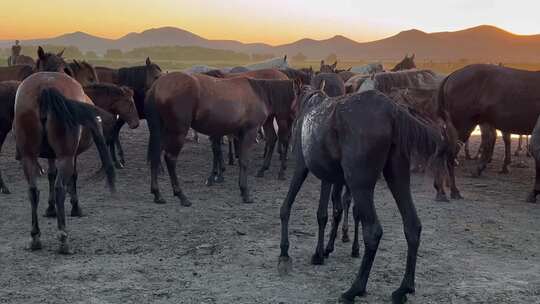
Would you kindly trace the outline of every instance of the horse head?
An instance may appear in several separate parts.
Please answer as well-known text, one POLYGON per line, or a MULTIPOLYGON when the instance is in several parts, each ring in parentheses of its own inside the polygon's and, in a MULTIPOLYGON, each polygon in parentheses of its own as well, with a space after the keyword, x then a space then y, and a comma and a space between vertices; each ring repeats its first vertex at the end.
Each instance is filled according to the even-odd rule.
POLYGON ((62 57, 64 52, 64 50, 56 54, 45 52, 43 48, 39 46, 37 51, 38 57, 36 64, 36 69, 39 73, 41 71, 56 72, 65 73, 73 77, 74 73, 69 66, 62 57))

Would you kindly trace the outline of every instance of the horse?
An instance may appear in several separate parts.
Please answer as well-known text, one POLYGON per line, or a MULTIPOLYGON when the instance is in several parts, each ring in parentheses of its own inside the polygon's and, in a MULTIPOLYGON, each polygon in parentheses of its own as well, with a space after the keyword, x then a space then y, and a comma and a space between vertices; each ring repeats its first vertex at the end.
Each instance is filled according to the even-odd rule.
POLYGON ((384 66, 380 63, 371 63, 366 65, 357 67, 353 67, 351 68, 351 72, 361 75, 369 75, 379 73, 384 71, 384 66))
MULTIPOLYGON (((540 100, 540 89, 536 84, 540 83, 540 72, 527 71, 494 65, 484 64, 473 64, 465 67, 452 73, 443 81, 439 98, 439 104, 447 110, 460 141, 466 142, 476 125, 486 124, 504 133, 511 134, 532 134, 537 118, 540 114, 540 104, 536 101, 540 100)), ((489 157, 482 157, 476 171, 481 172, 489 161, 489 157)), ((505 158, 509 159, 510 149, 506 149, 505 158)))
POLYGON ((199 132, 210 136, 214 157, 214 167, 208 180, 214 180, 216 175, 220 175, 221 137, 232 134, 238 139, 239 151, 239 185, 243 203, 252 203, 247 183, 247 169, 250 156, 250 148, 254 143, 258 128, 270 115, 275 114, 278 121, 291 117, 291 107, 295 97, 293 81, 287 80, 263 80, 241 77, 226 79, 218 79, 201 74, 191 75, 180 72, 175 72, 164 75, 157 80, 149 91, 145 106, 150 136, 148 151, 151 167, 151 192, 154 196, 154 203, 166 203, 159 191, 157 178, 162 148, 165 152, 165 160, 173 188, 174 195, 179 198, 182 206, 190 206, 191 203, 184 194, 179 184, 176 172, 176 162, 190 127, 199 132))
POLYGON ((71 76, 74 78, 83 86, 94 84, 99 82, 99 78, 95 69, 93 66, 85 61, 81 61, 73 60, 73 62, 67 63, 70 69, 72 74, 71 76))
POLYGON ((33 58, 29 56, 23 55, 19 55, 15 57, 15 61, 13 65, 12 62, 13 64, 12 57, 13 56, 9 56, 8 59, 8 66, 12 66, 27 65, 32 67, 35 66, 35 62, 33 58))
POLYGON ((324 87, 324 91, 328 96, 333 97, 344 95, 346 92, 344 83, 341 77, 337 74, 333 73, 328 73, 324 72, 318 74, 314 76, 311 82, 312 87, 320 88, 323 82, 325 83, 324 87))
POLYGON ((335 63, 330 65, 325 63, 325 60, 321 60, 320 65, 319 73, 335 73, 335 71, 337 67, 337 61, 335 61, 335 63))
POLYGON ((283 69, 289 67, 287 59, 287 55, 283 56, 285 57, 281 57, 270 59, 266 61, 249 65, 245 66, 245 68, 252 71, 264 69, 283 69))
MULTIPOLYGON (((357 232, 361 221, 365 248, 364 255, 359 273, 350 289, 341 296, 341 302, 354 304, 354 298, 365 294, 369 275, 382 234, 382 228, 377 217, 373 201, 374 189, 379 177, 382 172, 395 199, 402 217, 408 247, 406 271, 401 285, 392 295, 393 303, 403 303, 406 299, 406 294, 415 292, 415 269, 421 231, 421 224, 415 209, 410 189, 410 155, 412 151, 427 158, 433 159, 432 164, 436 172, 444 170, 446 144, 442 134, 422 123, 381 93, 374 90, 330 99, 324 92, 310 88, 304 88, 299 98, 301 108, 299 116, 296 140, 302 148, 296 150, 296 168, 286 197, 280 209, 281 229, 280 253, 278 271, 283 276, 291 271, 292 263, 289 253, 288 224, 293 203, 306 178, 310 172, 322 181, 317 218, 319 228, 317 246, 311 260, 312 264, 323 264, 325 259, 334 249, 330 246, 324 249, 324 234, 328 216, 327 211, 332 185, 334 185, 334 193, 340 193, 342 187, 346 185, 350 190, 354 199, 354 216, 355 228, 357 232)), ((334 213, 333 230, 341 214, 340 210, 334 213)), ((355 234, 353 248, 359 248, 358 234, 355 234)))
POLYGON ((1 67, 0 68, 0 81, 11 81, 9 80, 17 81, 21 81, 23 80, 32 74, 33 74, 34 70, 35 69, 31 66, 25 65, 17 65, 19 66, 1 67))
MULTIPOLYGON (((270 114, 262 126, 266 137, 266 141, 263 158, 264 158, 262 167, 258 171, 256 175, 258 178, 264 177, 265 172, 270 168, 271 161, 276 142, 278 142, 278 152, 280 155, 281 166, 278 175, 278 180, 284 180, 287 162, 287 158, 292 122, 295 117, 283 117, 279 120, 274 114, 270 114), (278 129, 277 133, 273 122, 276 121, 278 129)), ((269 80, 286 80, 290 79, 298 83, 306 81, 309 76, 302 72, 288 68, 283 70, 271 69, 264 69, 240 73, 234 73, 224 74, 218 71, 210 71, 204 74, 211 76, 221 78, 249 77, 249 78, 269 80)), ((233 141, 229 140, 229 165, 234 164, 234 159, 232 151, 233 147, 233 141)), ((214 181, 208 179, 208 184, 211 185, 215 182, 221 182, 223 179, 221 175, 217 174, 214 181)), ((235 147, 239 144, 234 144, 235 147)))
POLYGON ((401 71, 403 70, 416 69, 415 58, 415 54, 414 54, 410 57, 407 56, 409 55, 405 55, 401 62, 398 63, 395 67, 390 70, 393 72, 401 71))
MULTIPOLYGON (((418 99, 419 94, 425 95, 416 103, 424 104, 430 107, 428 116, 433 120, 437 119, 440 123, 440 126, 446 126, 447 135, 449 139, 451 154, 455 154, 459 151, 458 140, 458 136, 452 126, 451 120, 443 106, 437 101, 439 89, 445 77, 430 70, 405 70, 396 72, 385 72, 376 74, 366 79, 358 90, 358 92, 370 91, 375 89, 385 94, 391 94, 394 89, 406 89, 410 92, 416 92, 410 100, 418 99)), ((451 195, 451 199, 461 199, 463 198, 456 184, 455 179, 454 157, 447 157, 449 161, 447 165, 451 195)), ((441 202, 447 202, 448 200, 444 187, 444 182, 441 176, 436 176, 434 186, 437 192, 435 200, 441 202)))
POLYGON ((289 68, 285 68, 283 69, 279 69, 279 71, 285 74, 289 79, 297 81, 299 84, 304 85, 309 85, 311 82, 312 77, 313 79, 313 70, 306 69, 306 70, 297 69, 289 68))
MULTIPOLYGON (((159 66, 151 61, 150 58, 146 58, 145 65, 117 69, 113 69, 105 67, 96 67, 97 74, 101 82, 110 83, 121 86, 126 86, 132 89, 134 93, 134 99, 140 119, 145 119, 144 112, 144 103, 146 92, 151 86, 154 81, 160 77, 163 73, 159 66)), ((123 150, 119 140, 119 134, 126 121, 119 119, 116 124, 115 129, 113 134, 114 136, 115 145, 111 146, 111 155, 116 168, 120 169, 124 167, 125 161, 123 150), (117 157, 115 147, 119 149, 118 153, 119 160, 117 157)))
MULTIPOLYGON (((68 236, 65 219, 64 202, 67 188, 70 194, 72 206, 71 215, 76 216, 80 215, 76 186, 77 177, 76 160, 78 153, 90 147, 92 138, 95 143, 99 153, 102 164, 106 169, 108 186, 114 191, 115 177, 114 170, 102 132, 101 119, 109 115, 104 111, 99 111, 84 92, 82 86, 75 80, 64 73, 52 72, 39 72, 30 76, 21 83, 17 91, 15 102, 13 126, 17 148, 20 153, 24 174, 28 184, 29 199, 32 207, 32 224, 30 250, 37 250, 42 248, 37 211, 39 199, 39 191, 37 187, 38 157, 49 158, 49 174, 57 173, 50 192, 51 201, 55 202, 54 206, 49 206, 47 213, 52 213, 51 207, 55 208, 58 225, 59 252, 63 254, 69 253, 68 236)), ((40 66, 55 69, 63 69, 62 64, 54 65, 50 62, 42 62, 40 66)))
MULTIPOLYGON (((14 115, 14 106, 16 93, 20 83, 19 81, 4 81, 0 83, 0 153, 7 134, 11 131, 14 115)), ((4 194, 9 194, 10 192, 3 179, 0 171, 0 192, 4 194)))

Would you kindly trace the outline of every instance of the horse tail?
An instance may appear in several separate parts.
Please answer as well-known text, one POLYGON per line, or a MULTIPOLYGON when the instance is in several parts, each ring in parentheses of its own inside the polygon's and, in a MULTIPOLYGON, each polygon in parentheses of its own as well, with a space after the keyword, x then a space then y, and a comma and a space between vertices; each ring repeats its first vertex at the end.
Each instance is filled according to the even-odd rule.
POLYGON ((435 173, 445 172, 446 168, 447 160, 449 153, 448 137, 445 130, 438 132, 436 128, 430 126, 416 118, 406 110, 396 105, 396 110, 393 127, 395 141, 399 151, 408 157, 413 153, 418 157, 428 161, 428 164, 435 173))
POLYGON ((147 122, 149 130, 150 135, 147 154, 147 159, 150 163, 152 167, 157 166, 161 163, 161 134, 162 122, 159 114, 157 110, 153 89, 151 89, 147 95, 145 103, 145 115, 147 122))
POLYGON ((39 100, 40 118, 45 129, 47 118, 50 114, 56 121, 62 125, 67 132, 78 132, 78 125, 88 128, 91 132, 92 136, 97 148, 102 164, 105 169, 107 180, 107 184, 113 193, 115 190, 115 173, 111 158, 104 137, 101 123, 102 119, 99 115, 98 109, 92 105, 68 99, 64 96, 56 88, 47 88, 42 90, 39 100))

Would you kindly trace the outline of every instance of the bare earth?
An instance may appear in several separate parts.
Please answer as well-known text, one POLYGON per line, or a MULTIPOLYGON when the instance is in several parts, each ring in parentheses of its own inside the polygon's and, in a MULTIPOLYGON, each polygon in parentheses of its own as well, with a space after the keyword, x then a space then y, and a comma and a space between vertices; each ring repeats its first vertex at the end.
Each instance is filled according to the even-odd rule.
MULTIPOLYGON (((0 303, 336 303, 339 295, 349 287, 361 261, 350 257, 351 245, 338 242, 336 250, 323 266, 311 266, 309 261, 316 244, 316 210, 320 183, 310 176, 294 206, 291 221, 291 256, 293 260, 293 274, 285 278, 278 277, 277 266, 279 251, 279 208, 288 188, 288 182, 277 181, 277 157, 265 179, 254 178, 256 168, 261 164, 262 144, 257 146, 250 170, 250 183, 254 188, 255 205, 242 205, 237 184, 237 167, 227 167, 225 184, 209 188, 203 184, 210 170, 211 149, 205 138, 200 144, 188 143, 180 157, 179 170, 185 191, 194 204, 186 209, 173 198, 168 178, 162 176, 161 185, 168 201, 168 205, 154 205, 149 190, 149 173, 145 159, 147 130, 144 124, 137 130, 125 130, 122 136, 129 166, 118 174, 118 197, 113 199, 102 182, 97 183, 86 180, 98 167, 96 150, 87 151, 79 160, 81 205, 86 216, 82 218, 67 218, 73 255, 57 255, 56 220, 40 217, 44 249, 33 253, 25 249, 30 238, 30 207, 27 197, 27 186, 18 163, 14 161, 13 138, 7 141, 0 162, 6 181, 14 194, 0 196, 0 303)), ((514 168, 508 176, 499 174, 502 146, 498 144, 494 162, 481 179, 469 178, 473 162, 469 161, 458 169, 458 181, 466 200, 436 204, 430 176, 414 175, 413 192, 423 226, 423 231, 417 270, 417 293, 409 297, 410 303, 540 303, 540 206, 526 203, 524 199, 533 181, 533 161, 524 156, 520 157, 530 168, 514 168)), ((355 303, 389 303, 392 290, 398 287, 404 270, 406 247, 399 213, 385 184, 380 181, 375 198, 384 233, 368 286, 368 295, 355 303)), ((47 198, 46 177, 40 180, 41 197, 40 214, 45 211, 47 198)), ((472 146, 474 150, 479 141, 476 137, 472 146)), ((294 166, 291 161, 288 176, 294 166)))

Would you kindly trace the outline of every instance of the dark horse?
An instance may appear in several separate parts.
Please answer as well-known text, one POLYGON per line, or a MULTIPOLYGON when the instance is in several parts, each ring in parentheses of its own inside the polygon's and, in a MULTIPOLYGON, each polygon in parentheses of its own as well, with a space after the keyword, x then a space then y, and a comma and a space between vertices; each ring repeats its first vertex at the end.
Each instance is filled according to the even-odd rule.
MULTIPOLYGON (((354 303, 354 298, 365 294, 369 275, 382 234, 382 228, 377 217, 373 200, 375 184, 382 172, 395 199, 403 219, 404 229, 408 247, 406 271, 400 287, 392 295, 393 303, 404 303, 407 294, 415 291, 415 268, 421 230, 421 224, 415 209, 410 190, 410 155, 412 151, 427 158, 434 154, 434 169, 443 169, 445 161, 444 151, 446 144, 444 138, 440 133, 426 126, 379 92, 371 91, 335 98, 329 98, 321 91, 305 88, 300 98, 301 107, 298 124, 296 139, 301 148, 296 150, 296 169, 286 198, 281 208, 281 251, 278 268, 282 275, 290 271, 292 263, 289 255, 288 224, 292 205, 309 171, 322 181, 317 219, 319 227, 317 247, 312 259, 312 264, 322 264, 331 250, 324 251, 324 233, 327 220, 327 207, 332 185, 340 191, 345 184, 351 190, 354 201, 354 214, 355 228, 357 232, 361 221, 365 248, 364 255, 358 276, 349 290, 342 295, 341 302, 354 303)), ((342 212, 334 212, 336 224, 342 212)), ((358 246, 358 233, 353 243, 358 246)))
MULTIPOLYGON (((475 64, 463 68, 449 75, 442 83, 438 102, 446 109, 457 132, 458 138, 461 142, 466 142, 476 125, 486 124, 507 134, 531 134, 540 113, 540 72, 533 72, 486 64, 475 64)), ((489 157, 482 157, 477 172, 481 172, 489 160, 489 157)), ((506 160, 511 152, 508 147, 506 154, 506 160)), ((488 151, 493 148, 487 147, 488 151)))
POLYGON ((411 56, 405 55, 404 59, 400 62, 392 69, 390 70, 393 72, 407 70, 416 68, 415 59, 415 54, 414 54, 411 56))
MULTIPOLYGON (((60 246, 59 253, 69 253, 69 248, 65 217, 64 204, 67 188, 71 196, 72 215, 80 215, 76 189, 77 172, 76 167, 76 157, 80 151, 87 149, 91 146, 91 138, 95 142, 103 165, 106 169, 109 187, 114 190, 114 168, 111 161, 102 132, 101 118, 110 115, 103 111, 101 112, 92 103, 79 83, 64 73, 50 72, 39 72, 29 77, 20 84, 16 96, 13 127, 15 134, 17 148, 20 153, 24 173, 29 186, 29 198, 32 208, 32 225, 30 249, 36 250, 41 248, 40 234, 37 211, 39 199, 39 190, 37 189, 38 157, 49 158, 50 170, 57 165, 57 173, 50 195, 55 203, 54 209, 57 216, 60 246)), ((48 68, 55 69, 60 67, 62 70, 62 65, 57 66, 45 64, 48 68)), ((49 205, 48 213, 52 212, 49 205)))
POLYGON ((1 67, 0 68, 0 81, 8 81, 10 80, 21 81, 28 77, 29 76, 34 72, 34 67, 26 65, 19 65, 21 66, 1 67))
MULTIPOLYGON (((126 86, 132 89, 134 93, 134 99, 140 119, 145 119, 144 112, 144 102, 147 90, 151 87, 152 83, 162 75, 162 69, 148 58, 147 57, 145 65, 115 69, 104 67, 96 67, 96 71, 98 75, 100 82, 111 83, 120 86, 126 86)), ((113 135, 115 143, 119 150, 119 160, 117 157, 115 149, 115 145, 111 146, 111 155, 116 168, 123 168, 125 164, 124 154, 119 139, 119 134, 125 122, 122 118, 117 121, 113 135)))
MULTIPOLYGON (((0 83, 0 153, 7 135, 11 130, 14 117, 14 110, 15 98, 18 87, 20 83, 19 81, 5 81, 0 83)), ((2 176, 0 171, 0 192, 4 194, 9 194, 10 192, 3 180, 2 176)))
POLYGON ((189 75, 178 71, 164 75, 156 81, 148 93, 145 106, 146 110, 146 117, 150 131, 149 156, 151 163, 151 188, 156 204, 165 202, 159 191, 157 178, 162 149, 165 150, 165 160, 175 196, 179 198, 182 205, 187 206, 191 204, 181 189, 176 172, 176 162, 190 127, 199 132, 210 136, 214 155, 214 167, 209 180, 221 172, 221 137, 232 134, 238 139, 239 149, 239 164, 240 168, 239 183, 242 198, 245 203, 251 203, 247 182, 247 169, 250 156, 250 148, 254 142, 258 129, 270 114, 275 114, 278 120, 291 115, 291 104, 295 98, 293 82, 289 80, 259 80, 243 77, 227 79, 218 79, 204 75, 189 75))

